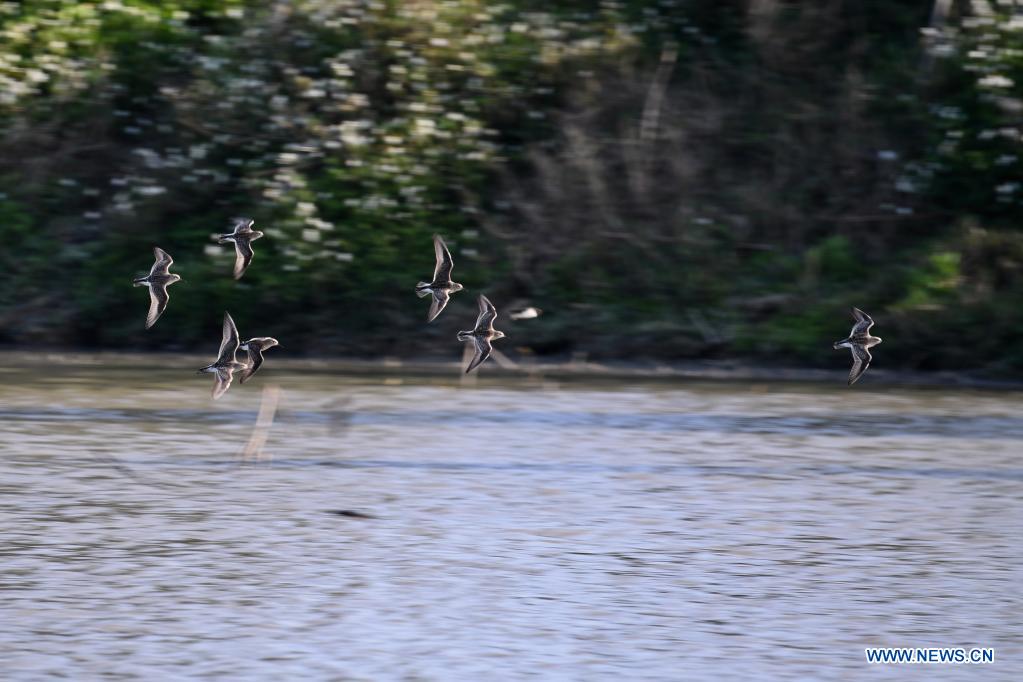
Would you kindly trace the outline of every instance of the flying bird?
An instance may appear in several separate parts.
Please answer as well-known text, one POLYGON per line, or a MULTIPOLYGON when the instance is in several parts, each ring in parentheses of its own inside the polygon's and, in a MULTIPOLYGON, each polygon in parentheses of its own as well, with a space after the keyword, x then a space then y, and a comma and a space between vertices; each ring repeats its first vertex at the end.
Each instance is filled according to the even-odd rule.
POLYGON ((475 353, 465 372, 467 374, 488 359, 492 351, 491 341, 505 337, 504 333, 494 329, 494 322, 497 316, 496 308, 487 297, 481 294, 478 298, 480 312, 473 330, 469 331, 461 331, 456 335, 459 341, 473 341, 475 353))
POLYGON ((543 312, 543 310, 539 308, 530 306, 523 309, 514 311, 509 314, 509 318, 513 320, 519 320, 534 319, 540 316, 543 312))
POLYGON ((245 368, 239 377, 240 383, 244 384, 253 375, 258 371, 264 360, 262 352, 272 347, 280 345, 278 341, 271 337, 257 337, 249 340, 239 346, 240 349, 247 352, 248 358, 248 362, 245 368))
POLYGON ((169 273, 169 267, 174 263, 170 255, 159 247, 155 247, 153 251, 156 260, 150 271, 149 275, 133 279, 133 286, 148 286, 151 301, 146 321, 146 329, 151 328, 166 308, 170 298, 166 287, 182 279, 179 275, 169 273))
POLYGON ((246 369, 247 365, 237 361, 236 355, 239 345, 239 335, 235 324, 229 313, 225 312, 223 324, 222 337, 217 360, 213 363, 198 370, 198 373, 211 373, 215 375, 212 397, 216 401, 228 390, 232 382, 234 372, 246 369))
POLYGON ((462 284, 453 282, 450 278, 453 265, 451 255, 442 238, 438 235, 433 236, 436 260, 436 264, 432 282, 419 282, 416 287, 416 293, 420 298, 432 295, 432 300, 428 316, 428 322, 432 322, 446 306, 452 293, 460 291, 464 288, 462 284))
POLYGON ((856 320, 847 338, 834 343, 834 349, 850 348, 853 361, 848 380, 848 386, 854 384, 866 371, 872 360, 872 356, 868 349, 881 343, 883 339, 871 335, 870 330, 874 323, 873 319, 860 309, 854 307, 851 312, 856 320))
POLYGON ((255 220, 247 219, 242 219, 237 222, 232 233, 219 235, 217 243, 224 244, 233 241, 236 252, 236 256, 233 273, 235 279, 240 279, 252 261, 254 253, 251 242, 264 236, 263 232, 251 229, 255 220))

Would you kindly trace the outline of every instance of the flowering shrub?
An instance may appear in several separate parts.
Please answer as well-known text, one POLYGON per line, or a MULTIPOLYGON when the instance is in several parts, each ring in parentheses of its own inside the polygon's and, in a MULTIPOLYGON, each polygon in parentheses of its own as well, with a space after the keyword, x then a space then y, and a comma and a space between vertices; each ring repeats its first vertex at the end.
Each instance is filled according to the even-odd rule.
POLYGON ((815 363, 831 361, 830 335, 843 334, 849 305, 865 307, 903 344, 885 344, 886 357, 905 366, 1023 366, 1018 340, 1023 298, 1019 163, 1023 21, 1007 4, 979 1, 926 26, 930 4, 909 0, 843 0, 833 3, 721 3, 714 0, 634 0, 546 3, 524 0, 171 0, 29 0, 0 3, 0 242, 0 341, 174 349, 208 347, 227 308, 245 332, 277 335, 291 348, 321 353, 399 354, 432 349, 475 318, 472 295, 456 296, 444 317, 429 327, 412 286, 433 271, 432 232, 445 235, 456 259, 456 280, 508 302, 532 301, 549 311, 518 343, 544 353, 583 350, 606 356, 691 357, 740 354, 815 363), (148 268, 154 244, 170 251, 184 280, 155 334, 143 332, 144 299, 127 278, 148 268), (232 252, 209 239, 244 215, 264 231, 253 265, 239 283, 230 279, 232 252))

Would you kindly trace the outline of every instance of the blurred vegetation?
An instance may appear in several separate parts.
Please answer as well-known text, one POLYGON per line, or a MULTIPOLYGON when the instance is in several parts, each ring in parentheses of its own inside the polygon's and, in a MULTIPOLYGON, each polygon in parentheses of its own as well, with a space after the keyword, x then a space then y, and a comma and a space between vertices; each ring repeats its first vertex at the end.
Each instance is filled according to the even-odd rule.
POLYGON ((906 0, 829 0, 825 2, 672 0, 540 3, 535 1, 189 0, 25 1, 0 5, 0 343, 133 349, 216 349, 222 310, 231 310, 244 335, 274 335, 290 350, 321 354, 458 354, 454 333, 473 324, 475 291, 486 291, 501 310, 532 303, 548 312, 536 321, 503 323, 512 349, 540 354, 586 353, 601 358, 740 358, 834 365, 831 342, 848 332, 850 305, 862 307, 877 319, 886 367, 1021 372, 1023 362, 1023 255, 1020 114, 1023 110, 1023 16, 1004 3, 906 0), (468 287, 432 326, 412 287, 433 272, 432 233, 444 234, 455 256, 455 279, 468 287), (181 275, 167 312, 153 330, 145 331, 146 292, 130 287, 131 276, 148 270, 155 244, 170 252, 181 275), (240 283, 230 279, 233 252, 209 239, 239 216, 252 217, 267 236, 255 244, 257 258, 240 283))

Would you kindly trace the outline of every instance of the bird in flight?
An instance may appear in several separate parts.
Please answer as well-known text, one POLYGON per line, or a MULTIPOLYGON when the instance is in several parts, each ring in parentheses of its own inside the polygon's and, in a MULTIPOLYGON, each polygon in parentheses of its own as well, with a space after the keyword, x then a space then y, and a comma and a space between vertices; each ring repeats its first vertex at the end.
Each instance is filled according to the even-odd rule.
POLYGON ((264 236, 263 232, 251 229, 255 220, 247 219, 242 219, 237 222, 232 233, 219 235, 217 243, 224 244, 233 241, 236 251, 236 255, 233 273, 235 280, 240 279, 253 259, 254 254, 251 242, 264 236))
POLYGON ((278 346, 279 342, 274 338, 270 337, 257 337, 249 340, 239 346, 240 349, 247 352, 248 358, 248 362, 245 368, 239 377, 240 383, 244 384, 249 378, 258 371, 264 360, 262 352, 274 346, 278 346))
POLYGON ((494 329, 494 322, 497 316, 496 308, 487 297, 481 294, 478 298, 480 312, 473 330, 469 331, 460 331, 457 336, 459 341, 473 341, 475 353, 465 372, 467 374, 477 367, 490 357, 492 350, 492 341, 505 337, 504 333, 494 329))
POLYGON ((174 263, 170 255, 159 247, 155 247, 153 251, 156 260, 150 271, 149 275, 133 279, 133 286, 146 286, 149 290, 151 302, 146 321, 146 329, 151 328, 166 308, 170 298, 166 287, 182 279, 179 275, 169 273, 169 267, 174 263))
POLYGON ((523 309, 514 311, 509 314, 509 318, 517 321, 519 320, 534 319, 538 317, 543 313, 543 309, 531 306, 523 309))
POLYGON ((222 333, 222 339, 218 353, 218 357, 215 362, 198 370, 198 373, 211 373, 215 375, 212 397, 216 401, 228 390, 232 382, 234 372, 246 369, 247 365, 237 361, 236 355, 239 345, 239 335, 235 324, 229 313, 225 312, 222 333))
POLYGON ((438 235, 433 236, 436 260, 436 264, 432 282, 419 282, 416 287, 416 293, 420 298, 432 295, 432 300, 428 316, 428 322, 432 322, 446 306, 452 293, 459 291, 464 288, 462 284, 456 283, 450 280, 453 263, 450 253, 442 238, 438 235))
POLYGON ((853 361, 848 380, 848 386, 854 384, 866 371, 872 360, 872 356, 868 349, 881 343, 883 339, 871 335, 870 330, 874 323, 873 319, 860 309, 853 307, 852 312, 855 322, 847 338, 834 343, 834 349, 850 348, 853 361))

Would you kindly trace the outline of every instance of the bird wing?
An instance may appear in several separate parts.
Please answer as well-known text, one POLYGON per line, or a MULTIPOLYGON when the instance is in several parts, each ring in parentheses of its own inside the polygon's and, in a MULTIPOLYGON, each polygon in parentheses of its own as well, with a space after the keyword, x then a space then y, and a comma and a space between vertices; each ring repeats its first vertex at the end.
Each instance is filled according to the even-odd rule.
POLYGON ((853 307, 852 313, 856 321, 851 330, 850 337, 867 334, 874 323, 871 317, 860 309, 853 307))
POLYGON ((149 290, 151 301, 146 321, 146 329, 151 328, 162 314, 166 308, 169 301, 169 295, 166 285, 150 284, 149 290))
POLYGON ((428 315, 428 322, 432 322, 447 305, 450 297, 448 292, 444 290, 434 290, 432 293, 432 300, 428 315))
POLYGON ((467 374, 480 365, 489 358, 492 350, 492 345, 490 340, 486 338, 478 336, 473 336, 473 341, 475 348, 474 356, 464 373, 467 374))
POLYGON ((444 282, 449 281, 453 267, 453 263, 451 255, 442 238, 438 235, 434 235, 434 241, 436 264, 433 279, 434 282, 444 282))
POLYGON ((150 276, 157 275, 168 275, 169 267, 173 264, 173 260, 170 255, 159 247, 154 247, 153 253, 154 251, 155 262, 150 271, 150 276))
POLYGON ((235 228, 232 234, 238 235, 239 234, 244 234, 251 233, 254 220, 248 219, 240 219, 236 224, 235 228))
POLYGON ((258 343, 254 343, 251 340, 248 344, 248 350, 247 352, 249 361, 246 367, 239 376, 240 383, 244 384, 249 378, 257 372, 264 360, 261 349, 258 343))
POLYGON ((225 312, 222 333, 222 340, 218 354, 218 364, 223 364, 226 362, 236 362, 236 355, 239 344, 239 335, 235 324, 229 313, 225 312))
POLYGON ((217 400, 230 388, 233 377, 233 370, 229 368, 219 368, 214 376, 214 385, 212 391, 212 396, 213 400, 217 400))
POLYGON ((238 239, 234 241, 236 252, 236 257, 233 272, 235 279, 239 279, 244 273, 251 262, 254 254, 250 241, 247 239, 238 239))
POLYGON ((486 329, 493 330, 493 326, 497 316, 496 308, 487 297, 481 294, 478 298, 480 312, 474 330, 478 331, 486 329))
POLYGON ((848 385, 854 384, 865 372, 868 368, 873 357, 865 347, 854 344, 850 346, 853 359, 853 363, 849 374, 848 385))

